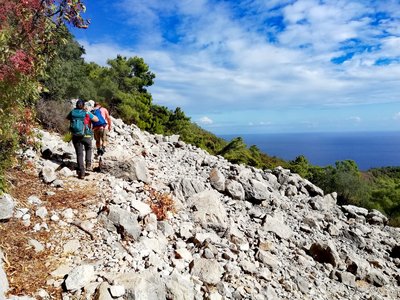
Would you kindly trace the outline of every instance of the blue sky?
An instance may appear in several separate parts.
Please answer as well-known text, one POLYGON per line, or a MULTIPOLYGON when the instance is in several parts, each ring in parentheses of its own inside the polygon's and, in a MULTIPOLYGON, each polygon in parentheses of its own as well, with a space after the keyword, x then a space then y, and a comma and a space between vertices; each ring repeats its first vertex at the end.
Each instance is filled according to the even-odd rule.
POLYGON ((191 119, 205 129, 217 134, 348 131, 400 130, 400 2, 392 0, 279 0, 169 0, 122 0, 118 1, 86 0, 86 17, 92 19, 88 30, 73 30, 74 35, 86 51, 85 59, 102 65, 119 54, 128 57, 136 55, 142 57, 156 76, 155 83, 149 90, 153 96, 153 102, 170 108, 181 107, 191 119))

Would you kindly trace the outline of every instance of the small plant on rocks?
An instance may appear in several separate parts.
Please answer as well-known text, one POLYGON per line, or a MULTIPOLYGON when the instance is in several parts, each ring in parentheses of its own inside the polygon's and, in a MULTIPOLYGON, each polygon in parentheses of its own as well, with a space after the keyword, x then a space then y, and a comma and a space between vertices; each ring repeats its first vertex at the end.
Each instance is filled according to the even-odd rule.
POLYGON ((157 191, 150 187, 147 187, 149 191, 150 195, 150 196, 148 200, 150 207, 155 215, 157 216, 157 220, 166 220, 168 217, 168 212, 170 212, 174 213, 175 209, 174 202, 171 195, 170 194, 157 192, 157 191))

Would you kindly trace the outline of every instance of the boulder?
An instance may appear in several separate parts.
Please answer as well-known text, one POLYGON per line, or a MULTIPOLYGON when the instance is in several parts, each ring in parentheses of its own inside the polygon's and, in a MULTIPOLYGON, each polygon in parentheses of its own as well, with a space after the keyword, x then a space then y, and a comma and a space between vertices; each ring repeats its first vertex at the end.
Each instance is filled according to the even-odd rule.
POLYGON ((198 258, 199 259, 194 259, 190 266, 190 271, 192 275, 197 276, 200 280, 206 284, 217 285, 215 284, 219 283, 224 271, 223 267, 219 264, 217 260, 212 259, 198 258))
POLYGON ((160 277, 156 270, 149 269, 141 272, 131 272, 119 275, 113 280, 115 285, 124 286, 125 292, 124 299, 131 300, 143 300, 152 299, 157 300, 166 299, 166 290, 164 281, 160 277))
POLYGON ((187 204, 189 208, 193 209, 193 217, 195 222, 199 222, 205 228, 213 228, 219 230, 226 230, 228 223, 227 213, 225 208, 220 199, 220 194, 213 190, 206 190, 206 191, 196 194, 192 196, 188 199, 187 204))
POLYGON ((289 239, 293 234, 293 232, 289 226, 284 223, 284 218, 282 213, 278 213, 273 216, 268 215, 266 218, 262 228, 263 230, 275 233, 279 238, 284 239, 289 239))
POLYGON ((225 183, 225 187, 226 193, 234 199, 239 200, 244 200, 245 198, 245 192, 243 187, 242 184, 237 181, 228 179, 225 183))
POLYGON ((210 173, 209 177, 210 181, 212 187, 216 189, 217 191, 222 192, 225 190, 225 176, 217 169, 219 168, 213 168, 210 173))
POLYGON ((64 282, 65 288, 68 291, 76 291, 86 286, 90 281, 94 280, 95 275, 94 271, 94 267, 91 265, 80 265, 73 269, 72 269, 70 273, 68 273, 67 277, 64 282))
POLYGON ((108 219, 114 224, 116 231, 120 233, 123 238, 131 238, 135 240, 139 237, 141 231, 141 227, 138 223, 138 215, 120 208, 118 205, 113 205, 109 207, 108 219))
POLYGON ((45 183, 51 183, 57 179, 57 175, 56 174, 55 169, 49 166, 44 166, 41 171, 40 174, 42 178, 45 183))
POLYGON ((148 184, 150 179, 146 163, 143 157, 134 155, 129 153, 126 149, 119 149, 122 147, 118 147, 110 151, 103 155, 101 163, 101 171, 109 174, 121 179, 129 181, 141 181, 148 184), (119 153, 123 153, 122 155, 119 153))

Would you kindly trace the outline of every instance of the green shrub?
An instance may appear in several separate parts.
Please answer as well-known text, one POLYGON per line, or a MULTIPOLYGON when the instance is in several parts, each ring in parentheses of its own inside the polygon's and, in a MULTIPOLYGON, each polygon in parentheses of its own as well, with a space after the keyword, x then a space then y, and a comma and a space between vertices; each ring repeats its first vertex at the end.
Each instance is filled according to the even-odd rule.
POLYGON ((72 139, 72 134, 69 132, 68 132, 64 134, 63 137, 63 141, 67 143, 69 143, 72 139))

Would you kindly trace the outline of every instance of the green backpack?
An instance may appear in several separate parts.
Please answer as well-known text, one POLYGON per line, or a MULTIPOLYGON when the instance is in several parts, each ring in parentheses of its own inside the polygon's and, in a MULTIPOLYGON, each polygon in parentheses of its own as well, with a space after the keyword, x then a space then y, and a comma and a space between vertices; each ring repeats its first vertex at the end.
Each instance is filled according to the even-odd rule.
POLYGON ((86 133, 86 129, 87 125, 85 124, 85 120, 87 112, 85 110, 79 109, 74 109, 71 111, 70 128, 70 132, 75 136, 84 136, 86 133))

